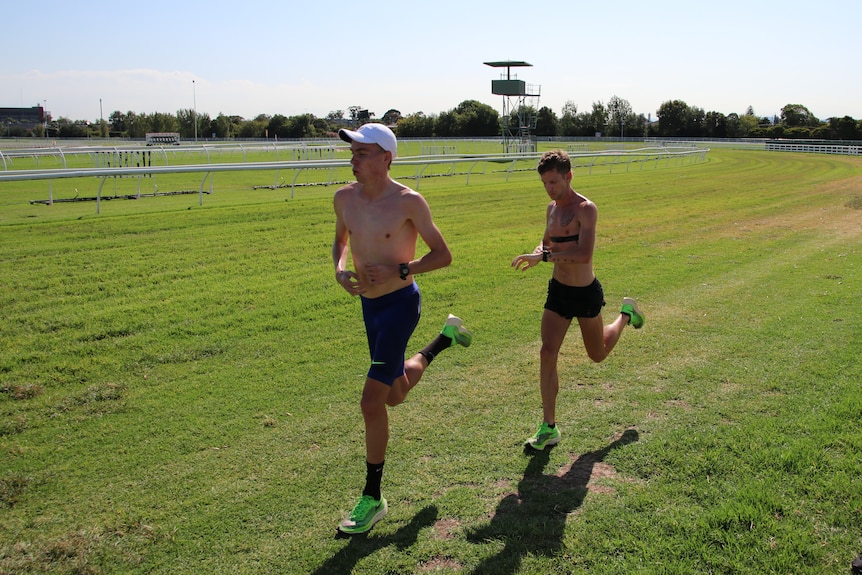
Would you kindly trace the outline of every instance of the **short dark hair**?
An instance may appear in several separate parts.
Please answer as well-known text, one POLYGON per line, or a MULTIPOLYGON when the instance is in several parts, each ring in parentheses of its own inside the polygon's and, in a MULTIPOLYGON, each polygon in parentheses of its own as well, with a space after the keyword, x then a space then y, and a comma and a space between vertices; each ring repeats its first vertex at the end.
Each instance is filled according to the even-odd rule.
POLYGON ((559 149, 546 152, 541 156, 537 169, 539 174, 543 174, 551 170, 553 170, 563 174, 568 173, 571 169, 571 161, 569 155, 564 151, 559 149))

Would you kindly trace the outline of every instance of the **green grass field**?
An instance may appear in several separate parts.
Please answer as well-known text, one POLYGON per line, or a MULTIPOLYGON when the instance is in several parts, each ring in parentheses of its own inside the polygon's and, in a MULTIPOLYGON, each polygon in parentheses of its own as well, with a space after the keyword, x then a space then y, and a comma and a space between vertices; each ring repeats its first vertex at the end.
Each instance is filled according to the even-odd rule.
POLYGON ((417 278, 423 294, 423 316, 408 352, 415 352, 438 332, 447 313, 457 313, 475 334, 474 345, 442 353, 404 405, 390 410, 391 435, 383 486, 390 514, 365 537, 335 538, 335 526, 356 500, 364 480, 364 434, 358 402, 368 359, 359 303, 335 284, 330 252, 334 226, 330 186, 296 191, 253 189, 259 176, 218 175, 216 191, 199 206, 197 195, 111 201, 98 216, 91 202, 47 206, 28 202, 47 195, 48 182, 0 183, 0 573, 139 574, 262 573, 607 574, 844 574, 862 550, 862 367, 862 158, 713 150, 704 163, 634 172, 575 176, 575 187, 600 206, 595 269, 606 290, 608 323, 625 295, 637 297, 648 319, 644 330, 629 330, 604 364, 590 364, 575 330, 562 348, 558 416, 564 441, 551 451, 528 457, 520 446, 542 417, 538 386, 539 324, 550 266, 516 273, 509 263, 540 241, 547 198, 535 173, 495 174, 422 180, 422 190, 455 257, 452 266, 417 278))

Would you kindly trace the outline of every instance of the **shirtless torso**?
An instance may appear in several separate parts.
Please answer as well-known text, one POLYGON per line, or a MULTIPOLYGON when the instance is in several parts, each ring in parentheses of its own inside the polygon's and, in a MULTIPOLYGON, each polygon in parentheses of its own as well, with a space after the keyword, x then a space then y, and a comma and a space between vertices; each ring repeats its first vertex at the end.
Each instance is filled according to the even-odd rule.
POLYGON ((451 253, 441 233, 433 221, 430 208, 422 195, 388 177, 388 165, 373 165, 376 156, 360 159, 361 148, 354 155, 354 172, 358 180, 343 187, 336 192, 334 199, 336 226, 333 250, 337 281, 351 294, 372 298, 377 298, 409 285, 415 273, 424 273, 447 266, 451 261, 451 253), (420 236, 430 250, 419 259, 415 259, 417 240, 420 236), (403 262, 407 264, 410 272, 405 279, 401 279, 400 266, 403 262), (347 261, 348 247, 351 255, 353 270, 348 270, 347 261))
MULTIPOLYGON (((379 198, 370 198, 362 192, 362 185, 357 183, 342 188, 335 196, 335 208, 341 219, 348 236, 353 267, 359 281, 364 287, 363 296, 375 298, 406 286, 400 275, 373 274, 373 266, 382 265, 398 266, 401 262, 410 262, 414 258, 418 233, 417 229, 409 215, 412 210, 411 204, 418 203, 415 192, 394 182, 379 198)), ((405 281, 413 281, 411 276, 405 281)))
POLYGON ((597 216, 596 205, 566 185, 566 191, 553 199, 547 208, 546 227, 542 245, 553 254, 550 259, 554 264, 553 277, 561 283, 572 286, 586 286, 591 284, 595 278, 592 265, 592 255, 595 242, 595 227, 597 216))

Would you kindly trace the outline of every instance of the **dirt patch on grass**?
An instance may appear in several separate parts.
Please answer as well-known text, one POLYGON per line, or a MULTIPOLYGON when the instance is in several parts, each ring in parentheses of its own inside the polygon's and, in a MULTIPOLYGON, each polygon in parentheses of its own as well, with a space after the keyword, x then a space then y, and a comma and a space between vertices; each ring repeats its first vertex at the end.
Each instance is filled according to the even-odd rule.
POLYGON ((0 573, 44 573, 51 572, 96 575, 107 571, 98 565, 103 561, 122 572, 124 567, 140 563, 142 552, 159 538, 154 528, 145 524, 137 523, 109 528, 100 527, 72 531, 50 539, 22 540, 0 545, 0 573), (99 558, 98 562, 93 558, 99 558))
POLYGON ((435 539, 445 540, 454 538, 454 531, 462 525, 458 520, 450 518, 445 518, 437 521, 433 526, 433 533, 435 539))
POLYGON ((0 508, 10 508, 14 506, 21 495, 26 489, 30 482, 30 478, 15 474, 0 477, 0 508))
MULTIPOLYGON (((442 555, 437 555, 426 561, 420 563, 417 567, 417 572, 423 573, 436 572, 447 572, 449 571, 458 572, 464 567, 460 562, 451 557, 442 555)), ((432 527, 433 539, 438 540, 451 540, 455 538, 455 533, 461 526, 461 521, 451 518, 444 518, 436 521, 432 527)))
POLYGON ((44 390, 42 385, 31 383, 26 383, 22 384, 15 384, 6 386, 0 389, 0 393, 7 393, 12 400, 25 400, 34 398, 42 394, 44 390))
POLYGON ((450 557, 442 556, 437 556, 425 562, 420 563, 417 567, 417 571, 421 573, 448 571, 460 572, 463 567, 461 563, 450 557))

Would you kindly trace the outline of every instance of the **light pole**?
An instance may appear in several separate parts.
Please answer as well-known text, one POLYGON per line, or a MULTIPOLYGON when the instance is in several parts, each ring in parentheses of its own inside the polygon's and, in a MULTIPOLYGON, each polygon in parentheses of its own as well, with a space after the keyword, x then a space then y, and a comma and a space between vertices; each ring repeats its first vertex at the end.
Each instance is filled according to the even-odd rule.
POLYGON ((194 137, 196 143, 198 140, 197 128, 196 107, 196 97, 195 80, 192 81, 193 85, 193 113, 194 133, 194 137))

